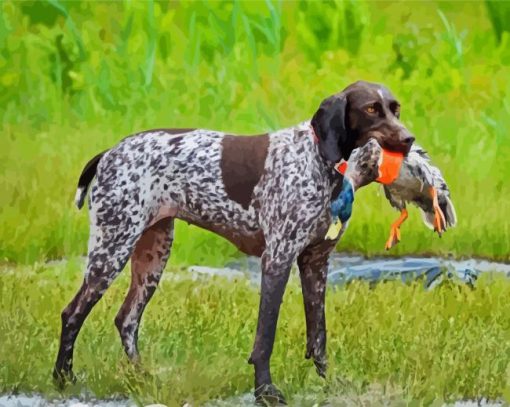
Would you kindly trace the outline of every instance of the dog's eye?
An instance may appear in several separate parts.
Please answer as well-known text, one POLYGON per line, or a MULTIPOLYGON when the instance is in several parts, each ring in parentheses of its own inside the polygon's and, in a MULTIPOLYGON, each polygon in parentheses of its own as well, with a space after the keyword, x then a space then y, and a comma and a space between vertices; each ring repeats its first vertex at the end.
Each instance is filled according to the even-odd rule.
POLYGON ((372 114, 376 112, 375 106, 374 105, 370 105, 366 107, 365 110, 367 113, 372 114))

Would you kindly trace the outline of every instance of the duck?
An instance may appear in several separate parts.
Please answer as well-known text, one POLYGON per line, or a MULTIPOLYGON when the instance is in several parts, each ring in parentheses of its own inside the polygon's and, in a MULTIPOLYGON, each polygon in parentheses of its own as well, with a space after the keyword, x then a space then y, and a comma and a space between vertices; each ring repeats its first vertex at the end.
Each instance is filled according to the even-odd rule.
POLYGON ((391 206, 400 211, 400 217, 391 225, 390 234, 385 245, 385 249, 389 250, 401 241, 401 235, 400 228, 408 217, 407 204, 411 203, 417 206, 421 211, 425 225, 437 232, 440 237, 450 227, 454 227, 457 222, 457 218, 454 206, 450 197, 450 191, 439 169, 431 164, 430 158, 423 148, 415 144, 405 158, 403 154, 384 150, 375 140, 371 140, 363 146, 355 149, 348 161, 337 163, 336 170, 343 175, 342 185, 336 197, 331 200, 331 224, 324 238, 333 240, 344 233, 352 214, 355 191, 375 181, 383 185, 385 196, 391 206))
POLYGON ((383 184, 384 193, 391 206, 400 212, 398 219, 392 223, 389 236, 384 249, 389 250, 401 241, 400 227, 408 218, 407 204, 411 203, 420 209, 424 223, 441 237, 444 232, 457 224, 457 215, 451 197, 449 188, 439 168, 433 165, 429 155, 421 146, 414 144, 403 162, 398 176, 394 181, 383 184))

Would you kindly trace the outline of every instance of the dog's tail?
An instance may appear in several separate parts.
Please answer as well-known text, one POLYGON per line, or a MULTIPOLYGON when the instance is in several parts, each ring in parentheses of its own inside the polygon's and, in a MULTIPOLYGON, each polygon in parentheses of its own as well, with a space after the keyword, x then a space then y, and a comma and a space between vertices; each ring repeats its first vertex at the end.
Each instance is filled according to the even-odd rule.
POLYGON ((79 179, 75 197, 75 204, 79 210, 82 208, 87 192, 88 187, 95 175, 99 161, 108 150, 106 150, 95 156, 86 164, 81 174, 79 179))

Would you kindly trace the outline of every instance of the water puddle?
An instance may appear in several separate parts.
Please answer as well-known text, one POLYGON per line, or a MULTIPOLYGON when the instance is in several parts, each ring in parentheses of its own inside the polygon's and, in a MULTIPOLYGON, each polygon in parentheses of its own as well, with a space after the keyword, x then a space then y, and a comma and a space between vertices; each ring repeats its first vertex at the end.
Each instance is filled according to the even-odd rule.
MULTIPOLYGON (((391 280, 397 280, 408 282, 418 279, 422 279, 426 288, 432 288, 446 279, 452 279, 472 285, 480 274, 488 272, 501 273, 510 278, 510 264, 494 262, 479 259, 457 260, 439 258, 411 257, 390 258, 386 257, 364 258, 366 257, 337 253, 330 257, 328 277, 328 283, 335 285, 346 284, 354 280, 363 280, 372 283, 391 280)), ((202 266, 192 266, 188 270, 194 274, 207 276, 218 275, 231 279, 245 277, 257 284, 260 280, 260 259, 255 257, 247 257, 226 264, 224 268, 214 268, 202 266)))

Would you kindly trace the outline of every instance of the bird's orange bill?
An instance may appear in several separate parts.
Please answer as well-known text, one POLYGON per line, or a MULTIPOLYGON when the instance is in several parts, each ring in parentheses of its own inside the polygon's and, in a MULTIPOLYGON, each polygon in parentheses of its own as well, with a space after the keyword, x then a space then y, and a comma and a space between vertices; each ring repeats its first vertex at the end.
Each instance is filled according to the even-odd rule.
POLYGON ((401 236, 400 231, 400 227, 404 221, 408 218, 408 213, 406 209, 403 209, 399 218, 392 224, 390 232, 390 235, 386 243, 385 248, 387 250, 391 249, 394 246, 399 242, 400 242, 401 236))
POLYGON ((434 218, 434 229, 440 236, 446 229, 446 222, 444 214, 440 207, 438 202, 437 191, 434 187, 430 187, 430 192, 433 200, 434 218))
POLYGON ((389 151, 382 148, 382 160, 379 166, 379 177, 375 180, 383 184, 390 184, 398 178, 404 157, 403 153, 389 151))

